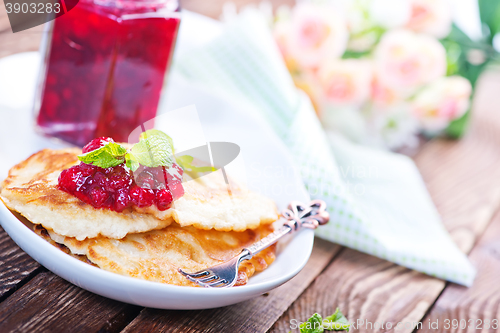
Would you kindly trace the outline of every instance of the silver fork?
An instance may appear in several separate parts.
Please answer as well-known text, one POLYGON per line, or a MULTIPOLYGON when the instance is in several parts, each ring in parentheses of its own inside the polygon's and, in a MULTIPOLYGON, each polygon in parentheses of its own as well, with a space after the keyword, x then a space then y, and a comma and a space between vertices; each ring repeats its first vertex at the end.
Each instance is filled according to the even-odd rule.
POLYGON ((257 253, 273 244, 286 235, 298 231, 302 228, 316 229, 319 225, 323 225, 329 222, 329 215, 326 211, 326 205, 324 201, 318 200, 314 200, 305 205, 296 201, 292 201, 282 213, 282 215, 286 220, 283 226, 259 241, 247 248, 244 248, 240 254, 228 261, 204 270, 192 273, 188 273, 179 268, 179 270, 187 279, 201 286, 209 288, 225 288, 233 286, 237 280, 239 266, 242 261, 251 259, 257 253))

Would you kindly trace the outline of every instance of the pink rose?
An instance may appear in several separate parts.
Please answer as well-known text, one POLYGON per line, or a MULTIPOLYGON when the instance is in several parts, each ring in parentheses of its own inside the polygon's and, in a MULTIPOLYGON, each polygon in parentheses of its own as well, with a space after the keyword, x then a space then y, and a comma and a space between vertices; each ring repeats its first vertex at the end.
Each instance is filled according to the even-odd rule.
POLYGON ((429 36, 418 34, 405 30, 393 30, 384 34, 375 51, 375 58, 376 72, 381 83, 389 88, 402 92, 411 93, 421 86, 430 82, 444 75, 446 71, 446 52, 443 46, 435 39, 429 36))
POLYGON ((273 31, 273 35, 277 45, 283 57, 285 63, 289 71, 292 75, 294 77, 302 74, 302 71, 294 57, 292 56, 288 50, 287 41, 291 28, 290 22, 286 20, 282 20, 277 22, 274 26, 273 31))
POLYGON ((273 36, 283 56, 285 56, 288 54, 287 47, 287 40, 291 27, 290 22, 286 20, 277 21, 273 28, 273 36))
POLYGON ((470 82, 465 78, 458 76, 453 76, 449 77, 444 77, 437 80, 426 87, 416 96, 412 102, 413 113, 419 120, 423 128, 429 131, 439 131, 447 127, 451 121, 459 118, 463 116, 469 108, 472 89, 470 82))
POLYGON ((451 3, 447 0, 410 0, 411 6, 411 14, 410 19, 406 26, 407 28, 417 32, 425 33, 436 37, 437 38, 443 38, 450 34, 452 22, 451 3))
POLYGON ((366 60, 352 59, 338 60, 323 62, 318 69, 317 75, 322 91, 322 101, 329 104, 340 105, 361 105, 370 96, 370 87, 372 79, 372 63, 366 60))
POLYGON ((391 106, 399 102, 403 98, 402 94, 395 90, 390 88, 382 83, 380 79, 377 75, 374 75, 371 84, 371 90, 370 94, 371 100, 373 104, 378 107, 384 107, 391 106))
POLYGON ((298 64, 306 68, 316 68, 322 60, 327 58, 330 59, 340 57, 345 51, 348 38, 348 33, 345 21, 332 7, 325 5, 315 5, 308 3, 301 3, 292 9, 290 21, 290 30, 286 36, 285 41, 286 52, 297 61, 298 64))

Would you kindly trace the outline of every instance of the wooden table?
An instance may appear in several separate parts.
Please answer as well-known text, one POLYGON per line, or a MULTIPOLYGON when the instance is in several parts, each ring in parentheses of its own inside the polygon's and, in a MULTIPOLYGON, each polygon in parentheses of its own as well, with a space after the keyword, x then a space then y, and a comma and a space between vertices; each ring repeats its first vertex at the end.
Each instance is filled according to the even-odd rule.
MULTIPOLYGON (((414 158, 425 180, 432 197, 442 216, 446 227, 460 248, 469 254, 470 259, 479 272, 473 287, 467 288, 433 278, 380 259, 318 239, 306 268, 289 282, 265 295, 230 307, 199 311, 168 311, 143 308, 107 299, 78 288, 46 270, 26 254, 0 228, 0 331, 105 332, 289 332, 291 320, 303 321, 316 312, 329 316, 338 305, 350 320, 362 319, 371 322, 412 323, 423 322, 423 328, 377 329, 364 326, 350 332, 444 332, 444 320, 462 319, 474 321, 500 319, 500 215, 497 211, 500 203, 500 118, 496 107, 500 104, 500 73, 488 72, 482 78, 475 98, 472 126, 467 136, 460 141, 436 140, 426 143, 414 158), (428 329, 429 321, 439 320, 440 330, 428 329)), ((39 27, 12 35, 9 27, 4 6, 0 3, 0 57, 23 51, 37 50, 41 34, 39 27)), ((223 1, 184 0, 183 7, 214 17, 219 15, 223 1)), ((474 332, 474 329, 459 329, 452 332, 474 332)), ((496 332, 483 326, 480 332, 496 332)), ((239 0, 239 4, 251 2, 239 0)))

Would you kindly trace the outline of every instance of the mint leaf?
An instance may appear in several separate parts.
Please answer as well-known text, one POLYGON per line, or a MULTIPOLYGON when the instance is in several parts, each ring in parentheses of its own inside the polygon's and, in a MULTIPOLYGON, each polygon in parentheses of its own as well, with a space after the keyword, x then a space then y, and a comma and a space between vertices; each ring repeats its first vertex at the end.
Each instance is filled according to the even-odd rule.
POLYGON ((78 159, 84 163, 94 165, 103 168, 107 168, 116 166, 122 164, 125 160, 125 156, 127 152, 126 148, 117 143, 113 142, 109 142, 100 148, 78 156, 78 159))
POLYGON ((322 316, 317 313, 315 313, 305 322, 301 324, 300 323, 299 330, 300 328, 300 333, 323 333, 324 331, 322 316))
POLYGON ((154 167, 163 166, 170 168, 174 162, 173 154, 174 152, 172 139, 168 135, 161 131, 154 129, 143 132, 140 136, 140 141, 132 147, 127 157, 127 166, 133 170, 137 169, 139 163, 140 164, 149 167, 154 167))
POLYGON ((126 164, 127 167, 134 172, 138 169, 140 165, 134 157, 134 156, 129 153, 128 152, 125 156, 126 164))
POLYGON ((325 329, 330 330, 338 331, 342 331, 344 330, 349 331, 350 325, 349 321, 347 319, 339 309, 338 307, 335 312, 335 313, 328 317, 326 317, 323 323, 325 324, 325 329))

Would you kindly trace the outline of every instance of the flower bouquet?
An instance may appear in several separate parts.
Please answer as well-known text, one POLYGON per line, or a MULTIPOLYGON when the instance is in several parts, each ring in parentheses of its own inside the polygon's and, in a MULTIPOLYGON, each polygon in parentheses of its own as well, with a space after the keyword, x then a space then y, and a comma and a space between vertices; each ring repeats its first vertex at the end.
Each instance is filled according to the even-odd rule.
POLYGON ((480 14, 483 26, 482 37, 473 41, 452 22, 451 2, 444 0, 334 0, 330 1, 302 1, 292 8, 280 7, 272 20, 273 34, 296 85, 309 95, 326 130, 337 130, 356 142, 393 150, 415 147, 420 142, 419 138, 441 135, 457 138, 464 133, 470 112, 471 101, 477 79, 487 64, 499 57, 493 46, 500 41, 500 1, 479 1, 480 14))

